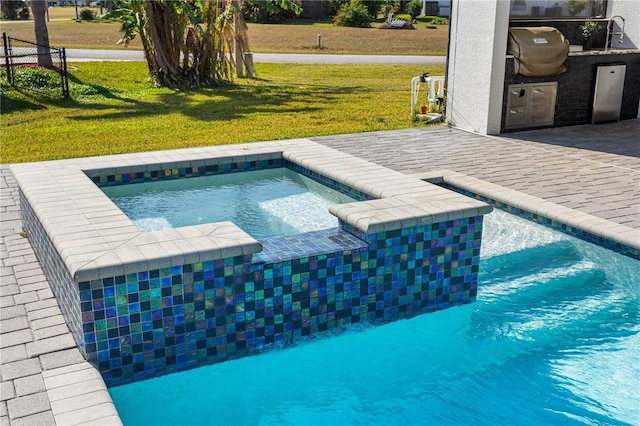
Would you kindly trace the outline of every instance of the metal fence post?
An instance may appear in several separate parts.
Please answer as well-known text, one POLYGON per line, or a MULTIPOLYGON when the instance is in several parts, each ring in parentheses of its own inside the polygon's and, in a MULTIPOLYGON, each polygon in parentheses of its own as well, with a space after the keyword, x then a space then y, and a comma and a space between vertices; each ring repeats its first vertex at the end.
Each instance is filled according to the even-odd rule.
POLYGON ((62 89, 63 97, 67 98, 71 95, 69 93, 68 74, 66 58, 66 48, 62 47, 64 48, 61 48, 62 74, 62 89))
POLYGON ((9 84, 13 85, 13 81, 11 73, 11 67, 9 61, 9 52, 8 41, 6 33, 7 32, 3 32, 3 40, 4 50, 5 60, 5 64, 7 75, 7 80, 9 84))

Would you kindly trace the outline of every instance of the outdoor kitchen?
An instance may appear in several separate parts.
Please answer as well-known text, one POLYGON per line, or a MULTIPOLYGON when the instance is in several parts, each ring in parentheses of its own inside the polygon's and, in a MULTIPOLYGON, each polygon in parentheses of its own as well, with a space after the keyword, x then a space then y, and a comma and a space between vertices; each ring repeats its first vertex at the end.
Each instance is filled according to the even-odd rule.
POLYGON ((595 98, 606 111, 604 115, 595 114, 596 123, 637 118, 640 102, 640 17, 636 0, 513 0, 490 2, 465 2, 465 8, 453 8, 450 17, 450 43, 447 58, 446 103, 446 123, 473 132, 484 134, 497 134, 525 129, 592 124, 595 98), (544 35, 538 35, 532 30, 528 42, 523 42, 523 38, 511 41, 513 29, 550 27, 555 34, 553 43, 544 35), (622 70, 599 67, 599 65, 624 65, 624 78, 622 70), (615 94, 615 98, 596 96, 596 86, 603 95, 615 94), (615 90, 603 89, 609 84, 615 84, 615 90), (552 57, 554 64, 547 64, 547 54, 552 57), (532 65, 543 68, 528 72, 532 65), (596 84, 599 75, 604 84, 596 84), (517 48, 509 52, 507 45, 517 48))
MULTIPOLYGON (((543 127, 556 127, 630 119, 638 117, 640 94, 640 50, 625 34, 626 19, 618 14, 607 18, 600 17, 575 19, 565 19, 545 17, 510 18, 509 23, 509 37, 505 69, 501 132, 543 127)), ((639 19, 635 16, 627 19, 639 19)))

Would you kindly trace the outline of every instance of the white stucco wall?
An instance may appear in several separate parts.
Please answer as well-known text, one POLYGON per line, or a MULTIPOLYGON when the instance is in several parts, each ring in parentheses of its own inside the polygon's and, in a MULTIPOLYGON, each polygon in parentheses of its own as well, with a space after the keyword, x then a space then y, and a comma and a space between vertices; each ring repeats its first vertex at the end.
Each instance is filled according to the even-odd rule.
MULTIPOLYGON (((621 45, 618 41, 618 37, 614 36, 612 40, 612 48, 631 48, 636 49, 640 48, 640 1, 636 0, 613 0, 608 3, 607 18, 615 15, 622 16, 625 20, 624 32, 625 32, 624 41, 621 45)), ((619 19, 614 21, 619 24, 619 19)), ((616 31, 621 28, 616 27, 616 31)))
POLYGON ((446 114, 447 122, 452 126, 482 134, 499 134, 502 109, 503 88, 510 4, 509 0, 452 0, 450 21, 451 34, 447 73, 447 87, 446 114))
MULTIPOLYGON (((618 36, 612 37, 612 48, 640 49, 640 1, 636 0, 611 0, 607 6, 607 18, 616 15, 622 16, 625 20, 624 24, 624 40, 621 45, 618 41, 618 36)), ((638 109, 638 118, 640 118, 640 103, 638 109)), ((619 20, 614 21, 619 23, 619 20)), ((620 29, 618 26, 616 29, 620 29)))

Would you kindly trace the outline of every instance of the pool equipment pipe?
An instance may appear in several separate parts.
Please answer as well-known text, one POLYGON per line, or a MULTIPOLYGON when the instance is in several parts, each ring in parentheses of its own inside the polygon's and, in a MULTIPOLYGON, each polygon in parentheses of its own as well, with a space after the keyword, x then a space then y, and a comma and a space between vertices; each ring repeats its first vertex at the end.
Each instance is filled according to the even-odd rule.
POLYGON ((442 105, 442 100, 444 96, 444 76, 430 76, 425 72, 420 76, 414 77, 411 82, 412 89, 411 106, 411 117, 415 117, 416 113, 416 106, 418 101, 419 89, 421 84, 427 83, 428 103, 427 101, 428 110, 431 110, 431 105, 436 104, 440 108, 442 105))

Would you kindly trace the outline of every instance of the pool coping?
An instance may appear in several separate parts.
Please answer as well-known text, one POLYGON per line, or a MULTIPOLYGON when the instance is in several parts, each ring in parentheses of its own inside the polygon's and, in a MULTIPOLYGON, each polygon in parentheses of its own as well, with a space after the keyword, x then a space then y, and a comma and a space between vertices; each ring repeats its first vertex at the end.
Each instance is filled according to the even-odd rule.
POLYGON ((262 244, 231 222, 218 222, 152 232, 142 232, 92 181, 93 177, 107 174, 138 173, 150 170, 175 170, 207 164, 241 163, 269 159, 282 158, 318 174, 345 184, 377 199, 331 206, 330 211, 342 221, 365 233, 375 233, 407 227, 480 215, 490 212, 493 207, 449 190, 305 139, 291 140, 105 156, 12 165, 11 170, 21 190, 75 281, 87 281, 181 264, 253 254, 262 251, 262 244))
POLYGON ((505 204, 558 222, 605 239, 631 248, 635 250, 640 250, 640 231, 632 227, 617 223, 583 212, 573 209, 530 195, 457 172, 445 169, 436 171, 414 173, 412 175, 422 180, 436 184, 444 183, 452 186, 505 204))
POLYGON ((122 425, 122 422, 106 385, 97 369, 85 361, 42 372, 45 388, 50 402, 51 408, 56 424, 61 425, 83 425, 94 424, 122 425))

